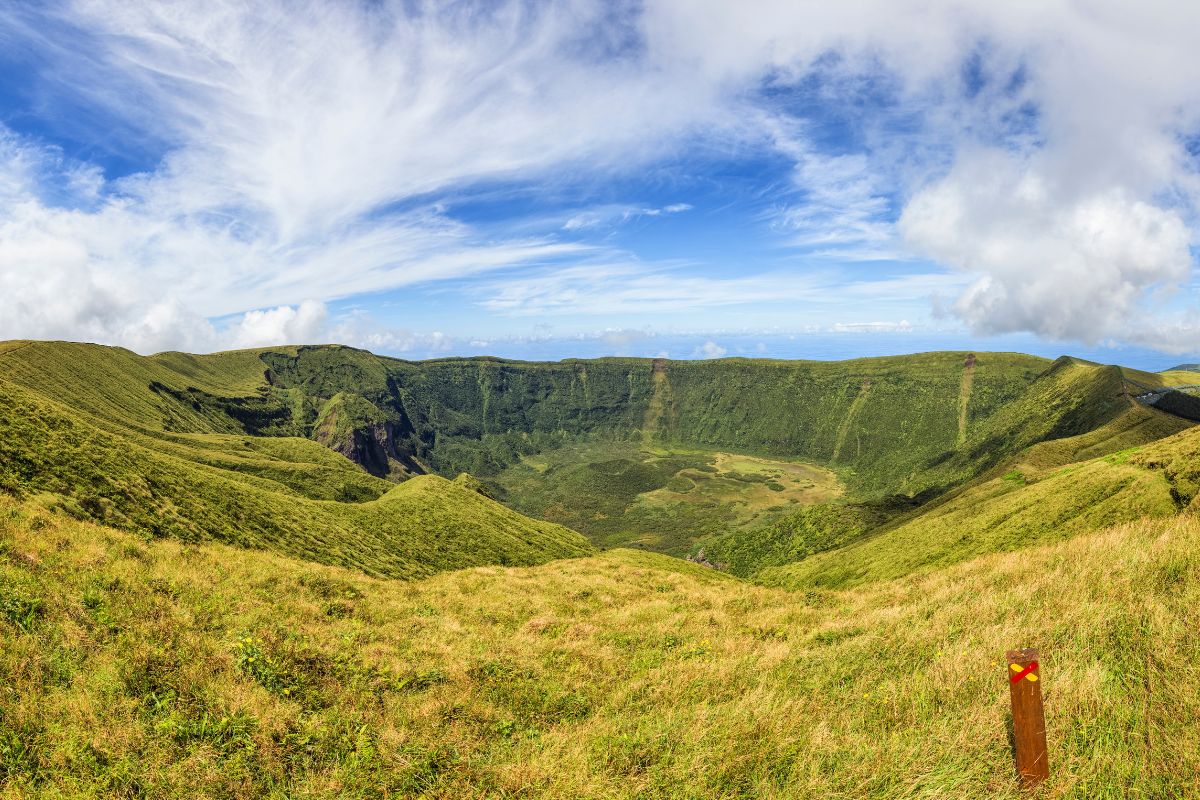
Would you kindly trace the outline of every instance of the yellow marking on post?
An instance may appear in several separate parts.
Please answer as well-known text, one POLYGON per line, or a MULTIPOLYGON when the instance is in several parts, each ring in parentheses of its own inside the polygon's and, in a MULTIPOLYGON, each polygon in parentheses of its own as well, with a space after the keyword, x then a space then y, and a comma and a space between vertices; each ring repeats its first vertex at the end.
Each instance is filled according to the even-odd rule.
MULTIPOLYGON (((1023 668, 1020 664, 1010 663, 1010 668, 1014 673, 1018 673, 1022 672, 1023 668)), ((1023 677, 1032 682, 1037 682, 1038 678, 1036 674, 1032 672, 1030 672, 1023 677)))

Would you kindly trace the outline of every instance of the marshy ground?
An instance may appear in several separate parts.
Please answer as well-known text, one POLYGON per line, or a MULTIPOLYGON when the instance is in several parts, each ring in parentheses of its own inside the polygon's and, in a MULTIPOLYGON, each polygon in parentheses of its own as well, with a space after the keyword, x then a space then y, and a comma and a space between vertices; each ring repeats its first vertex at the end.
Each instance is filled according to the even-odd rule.
POLYGON ((646 446, 642 441, 577 443, 523 458, 495 479, 515 509, 580 530, 604 546, 637 546, 679 556, 711 536, 764 525, 800 507, 830 502, 846 491, 835 472, 803 461, 773 459, 718 450, 646 446))

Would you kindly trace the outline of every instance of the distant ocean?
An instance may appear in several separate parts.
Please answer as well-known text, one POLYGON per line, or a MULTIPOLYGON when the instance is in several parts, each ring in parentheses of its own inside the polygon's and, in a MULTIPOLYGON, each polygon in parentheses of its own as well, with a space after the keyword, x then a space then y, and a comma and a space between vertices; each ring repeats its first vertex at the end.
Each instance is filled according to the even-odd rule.
POLYGON ((1051 358, 1069 355, 1101 363, 1116 364, 1149 371, 1160 371, 1185 362, 1200 361, 1200 350, 1177 355, 1129 345, 1085 346, 1080 344, 1047 342, 1029 334, 982 337, 944 333, 895 332, 851 332, 843 333, 757 334, 743 333, 715 334, 657 334, 632 336, 624 333, 606 337, 523 339, 501 339, 433 352, 393 354, 406 359, 490 355, 513 359, 554 361, 569 358, 594 358, 608 356, 665 357, 675 359, 726 357, 835 360, 941 350, 1022 352, 1051 358))

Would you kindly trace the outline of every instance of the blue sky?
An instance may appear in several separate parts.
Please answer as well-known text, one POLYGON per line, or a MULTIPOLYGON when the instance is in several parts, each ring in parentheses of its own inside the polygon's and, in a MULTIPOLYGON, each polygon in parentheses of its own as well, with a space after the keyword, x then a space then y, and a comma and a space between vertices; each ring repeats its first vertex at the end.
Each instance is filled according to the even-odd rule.
POLYGON ((1169 2, 932 2, 918 14, 884 0, 839 3, 685 0, 522 2, 287 2, 137 3, 96 0, 31 4, 0 0, 0 337, 96 340, 147 352, 336 341, 404 357, 482 353, 541 358, 605 355, 840 357, 932 349, 1016 349, 1162 367, 1200 355, 1194 252, 1200 128, 1200 12, 1169 2))

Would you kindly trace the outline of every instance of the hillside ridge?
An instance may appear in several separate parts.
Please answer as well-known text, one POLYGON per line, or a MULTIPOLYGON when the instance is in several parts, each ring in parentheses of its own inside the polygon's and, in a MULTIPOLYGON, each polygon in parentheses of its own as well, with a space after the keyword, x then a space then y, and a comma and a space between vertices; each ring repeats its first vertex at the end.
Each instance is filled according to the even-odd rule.
POLYGON ((1166 378, 1063 356, 1054 361, 1013 353, 940 352, 833 362, 730 358, 699 362, 627 358, 526 362, 487 357, 405 361, 339 345, 271 347, 203 355, 170 352, 144 358, 124 349, 67 343, 16 342, 0 345, 0 389, 8 392, 15 415, 41 420, 40 444, 12 434, 5 445, 13 464, 0 486, 23 495, 48 490, 69 513, 161 535, 225 539, 402 577, 469 565, 473 558, 511 564, 585 553, 589 546, 556 522, 571 525, 606 546, 638 542, 681 556, 702 546, 742 564, 746 574, 778 565, 781 553, 806 557, 881 535, 950 501, 1032 446, 1100 431, 1140 404, 1129 389, 1166 378), (415 528, 417 518, 381 522, 376 504, 396 483, 425 473, 453 479, 464 472, 476 477, 482 490, 469 500, 445 488, 433 539, 415 528), (722 502, 746 503, 727 493, 694 503, 688 489, 712 473, 704 461, 714 452, 769 459, 717 474, 719 484, 759 500, 722 535, 722 502), (791 462, 831 468, 845 489, 807 494, 779 483, 791 462), (525 461, 581 448, 607 452, 607 465, 529 474, 525 461), (69 438, 51 433, 64 426, 94 443, 81 460, 69 438), (801 506, 770 505, 763 482, 801 506), (481 540, 460 526, 468 518, 491 526, 481 540), (748 555, 769 539, 775 541, 770 558, 748 555), (540 521, 495 507, 494 497, 540 521), (588 496, 592 485, 623 498, 588 496), (303 514, 318 522, 305 531, 303 514), (833 504, 810 512, 804 504, 833 504), (388 550, 404 541, 405 553, 388 550))

